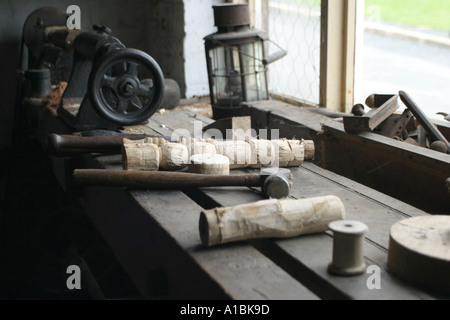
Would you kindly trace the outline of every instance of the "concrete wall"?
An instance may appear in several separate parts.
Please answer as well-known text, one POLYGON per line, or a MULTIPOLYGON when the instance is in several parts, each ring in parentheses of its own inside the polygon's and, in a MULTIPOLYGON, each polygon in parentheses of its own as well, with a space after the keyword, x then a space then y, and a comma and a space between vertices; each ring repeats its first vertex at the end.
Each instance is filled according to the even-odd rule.
POLYGON ((211 6, 224 2, 220 0, 184 0, 185 18, 185 30, 186 36, 184 40, 185 56, 185 66, 186 92, 186 97, 189 98, 195 96, 209 95, 206 61, 203 38, 208 35, 217 31, 217 29, 214 25, 213 10, 211 6))
POLYGON ((0 150, 10 143, 16 91, 15 72, 19 65, 19 56, 23 24, 28 16, 35 10, 42 7, 55 7, 65 10, 70 5, 78 5, 81 10, 81 28, 91 30, 92 24, 105 25, 113 29, 113 35, 122 41, 127 47, 140 49, 151 55, 160 65, 165 77, 175 79, 180 85, 183 93, 185 90, 184 60, 189 58, 184 56, 184 40, 185 36, 184 23, 184 9, 183 0, 102 0, 98 1, 78 0, 37 0, 33 1, 17 0, 2 1, 0 3, 0 100, 0 150))

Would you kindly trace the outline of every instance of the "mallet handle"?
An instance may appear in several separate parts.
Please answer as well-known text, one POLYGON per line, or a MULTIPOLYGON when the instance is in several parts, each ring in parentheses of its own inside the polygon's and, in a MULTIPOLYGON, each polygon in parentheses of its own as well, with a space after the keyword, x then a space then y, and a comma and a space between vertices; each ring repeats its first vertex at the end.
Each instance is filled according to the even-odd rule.
POLYGON ((261 187, 265 178, 257 174, 229 175, 208 175, 180 172, 148 171, 126 171, 98 169, 76 169, 73 174, 73 182, 78 185, 85 186, 100 186, 121 187, 138 188, 161 189, 179 189, 195 187, 228 186, 246 186, 261 187))
MULTIPOLYGON (((123 143, 123 139, 126 138, 132 140, 136 140, 143 139, 147 137, 156 137, 158 136, 140 135, 107 136, 91 136, 87 137, 71 135, 66 135, 50 134, 46 141, 46 149, 51 155, 58 156, 74 155, 78 154, 89 153, 120 154, 123 143)), ((160 137, 169 140, 171 139, 167 137, 160 137)))

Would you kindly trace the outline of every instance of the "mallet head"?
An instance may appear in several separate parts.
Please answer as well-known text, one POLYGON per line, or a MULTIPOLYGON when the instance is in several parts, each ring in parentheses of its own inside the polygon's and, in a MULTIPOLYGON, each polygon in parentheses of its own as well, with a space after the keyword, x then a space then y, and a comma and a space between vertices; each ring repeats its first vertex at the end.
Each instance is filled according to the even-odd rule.
POLYGON ((290 193, 292 182, 290 181, 291 177, 291 173, 289 169, 273 167, 261 169, 261 176, 265 178, 262 184, 262 191, 265 196, 269 198, 274 198, 279 199, 287 197, 290 193))

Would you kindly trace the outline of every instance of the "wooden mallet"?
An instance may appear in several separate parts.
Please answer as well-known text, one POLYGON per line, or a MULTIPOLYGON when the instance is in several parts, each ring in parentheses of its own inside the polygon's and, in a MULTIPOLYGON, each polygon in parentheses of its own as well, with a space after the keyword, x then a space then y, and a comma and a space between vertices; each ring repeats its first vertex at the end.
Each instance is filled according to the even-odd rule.
POLYGON ((268 198, 284 198, 289 195, 292 184, 290 180, 291 176, 290 170, 283 168, 277 168, 274 167, 261 169, 260 174, 220 175, 210 175, 180 172, 150 171, 131 171, 96 169, 76 169, 73 173, 73 183, 80 186, 99 186, 120 187, 153 189, 179 189, 199 187, 226 186, 236 186, 261 187, 263 195, 268 198))

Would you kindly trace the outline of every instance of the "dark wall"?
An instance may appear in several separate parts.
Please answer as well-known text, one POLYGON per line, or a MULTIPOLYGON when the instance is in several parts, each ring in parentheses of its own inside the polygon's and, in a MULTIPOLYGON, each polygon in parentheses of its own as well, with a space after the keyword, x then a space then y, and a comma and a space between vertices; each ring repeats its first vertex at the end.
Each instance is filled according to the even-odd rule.
POLYGON ((184 58, 183 50, 184 28, 184 11, 183 0, 102 0, 98 1, 76 0, 65 1, 47 0, 28 1, 22 0, 6 1, 0 0, 0 100, 0 150, 10 143, 12 128, 12 121, 14 113, 16 85, 15 78, 15 73, 19 66, 19 59, 23 24, 28 16, 35 10, 44 7, 55 7, 65 10, 70 5, 79 5, 81 12, 81 29, 92 30, 92 24, 104 25, 110 27, 113 31, 113 35, 119 39, 127 47, 140 49, 151 55, 159 64, 166 78, 171 78, 176 80, 180 86, 181 92, 185 93, 184 58))

